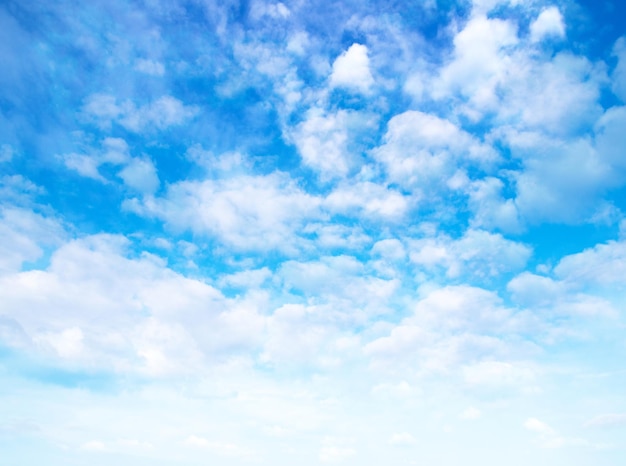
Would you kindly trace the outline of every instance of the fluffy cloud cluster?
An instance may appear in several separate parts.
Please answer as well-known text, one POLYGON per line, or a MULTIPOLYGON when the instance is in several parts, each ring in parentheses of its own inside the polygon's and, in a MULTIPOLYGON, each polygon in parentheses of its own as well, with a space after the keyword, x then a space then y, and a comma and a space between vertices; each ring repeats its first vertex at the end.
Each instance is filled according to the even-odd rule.
POLYGON ((0 402, 6 409, 0 425, 0 449, 13 465, 37 454, 51 465, 72 463, 169 464, 330 464, 496 463, 512 451, 526 452, 512 462, 603 464, 623 455, 623 311, 626 246, 623 193, 626 182, 626 44, 609 26, 601 28, 592 46, 585 34, 584 10, 570 1, 483 0, 405 4, 294 2, 178 2, 151 0, 148 4, 0 5, 0 53, 6 68, 0 79, 0 402), (487 453, 474 446, 495 433, 499 441, 487 453))

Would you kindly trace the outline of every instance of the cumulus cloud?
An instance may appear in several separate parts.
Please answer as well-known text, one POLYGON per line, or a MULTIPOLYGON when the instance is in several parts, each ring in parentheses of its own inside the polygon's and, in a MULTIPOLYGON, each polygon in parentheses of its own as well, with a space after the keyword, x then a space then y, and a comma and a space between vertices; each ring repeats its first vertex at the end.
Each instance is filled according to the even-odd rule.
POLYGON ((153 194, 158 188, 160 183, 155 165, 149 157, 132 157, 127 143, 124 139, 108 137, 102 140, 100 147, 92 148, 84 153, 69 153, 62 156, 65 165, 68 169, 76 171, 80 175, 106 184, 111 183, 111 179, 101 173, 104 167, 118 167, 117 175, 124 183, 128 187, 143 194, 153 194))
POLYGON ((359 167, 362 162, 358 156, 361 145, 356 141, 360 137, 364 137, 376 128, 376 117, 368 113, 345 110, 329 112, 317 107, 313 107, 307 111, 302 122, 287 132, 287 136, 296 146, 302 158, 303 163, 319 173, 321 179, 325 182, 339 178, 343 178, 352 173, 359 167))
POLYGON ((8 205, 0 207, 0 273, 20 271, 25 262, 34 261, 43 256, 45 249, 58 245, 66 237, 65 229, 60 221, 56 218, 36 213, 29 209, 15 207, 8 205))
POLYGON ((332 73, 330 79, 330 85, 333 87, 341 87, 365 93, 369 92, 371 87, 375 84, 370 68, 367 46, 358 43, 354 43, 334 61, 332 68, 332 73))
POLYGON ((502 235, 490 233, 486 231, 469 229, 461 238, 454 240, 446 235, 442 235, 432 238, 427 238, 410 241, 411 250, 410 257, 412 262, 427 269, 443 268, 447 277, 454 278, 465 275, 474 276, 483 279, 523 268, 533 252, 528 246, 506 239, 502 235))
POLYGON ((297 290, 317 301, 329 299, 335 306, 334 320, 343 314, 343 318, 349 322, 353 320, 360 320, 364 317, 358 314, 357 308, 372 314, 385 313, 387 301, 391 298, 399 285, 397 279, 384 279, 368 273, 364 265, 354 257, 345 255, 338 256, 326 256, 317 261, 306 262, 302 261, 287 261, 282 264, 278 273, 283 279, 285 284, 288 288, 297 290))
POLYGON ((546 38, 552 37, 561 39, 565 37, 565 26, 562 14, 557 7, 553 6, 543 10, 537 18, 530 24, 530 34, 532 42, 538 42, 546 38))
POLYGON ((306 119, 300 126, 294 135, 294 139, 305 164, 319 171, 327 178, 341 177, 346 175, 350 170, 352 163, 347 147, 348 136, 347 127, 348 112, 341 111, 334 115, 324 115, 320 110, 311 110, 306 119))
POLYGON ((474 216, 471 221, 473 226, 489 229, 498 229, 507 233, 520 233, 524 228, 524 223, 520 217, 520 213, 514 199, 509 198, 505 199, 502 194, 506 185, 501 179, 494 177, 485 177, 485 178, 471 182, 466 189, 469 199, 468 203, 474 214, 474 216))
MULTIPOLYGON (((0 56, 4 57, 0 94, 0 346, 3 388, 0 399, 7 418, 0 431, 9 441, 8 459, 19 465, 21 456, 78 465, 84 455, 114 455, 119 464, 154 463, 365 463, 383 458, 391 465, 440 457, 442 463, 486 463, 483 453, 472 454, 472 436, 489 434, 497 413, 499 441, 491 453, 502 458, 502 449, 523 449, 527 463, 546 461, 541 447, 587 447, 591 463, 598 444, 557 432, 558 419, 571 418, 608 446, 624 424, 623 414, 611 403, 620 396, 626 223, 621 196, 625 182, 624 38, 605 44, 610 25, 595 28, 578 12, 538 0, 498 0, 346 3, 254 1, 245 4, 151 0, 110 6, 106 1, 68 11, 54 3, 0 8, 0 56), (550 248, 552 227, 567 236, 567 244, 550 248), (594 410, 562 413, 564 406, 589 407, 594 410), (442 452, 455 434, 459 448, 442 452), (583 34, 598 29, 592 45, 583 34)), ((567 462, 568 452, 554 452, 555 461, 567 462)))
POLYGON ((111 370, 157 376, 197 370, 203 365, 207 356, 227 349, 231 351, 257 344, 263 325, 263 319, 254 307, 242 301, 228 301, 214 288, 201 281, 186 278, 174 272, 150 255, 133 259, 126 256, 129 243, 124 237, 99 235, 67 243, 55 252, 47 269, 5 275, 0 279, 2 287, 0 312, 16 321, 31 341, 43 351, 88 367, 94 364, 111 370))
POLYGON ((507 338, 522 332, 515 321, 513 311, 503 306, 500 298, 492 292, 478 288, 466 286, 448 286, 430 292, 416 303, 411 315, 392 327, 388 333, 369 342, 364 347, 364 353, 371 358, 374 367, 383 371, 406 371, 409 367, 421 374, 433 374, 462 373, 466 384, 480 388, 493 388, 485 385, 491 380, 488 373, 502 369, 502 384, 495 379, 492 386, 498 389, 512 389, 514 380, 532 381, 530 369, 522 369, 508 362, 489 363, 495 358, 525 353, 523 342, 516 348, 504 342, 507 338), (510 379, 511 383, 504 383, 510 379))
POLYGON ((393 189, 387 188, 381 184, 364 181, 360 182, 345 183, 337 186, 324 200, 323 206, 332 212, 347 214, 351 213, 377 219, 394 220, 399 220, 407 213, 412 201, 406 196, 393 189))
POLYGON ((135 199, 126 203, 126 208, 138 214, 161 219, 174 229, 180 231, 190 230, 196 234, 213 235, 228 245, 243 250, 269 250, 294 251, 299 247, 296 232, 306 224, 309 219, 314 219, 320 216, 319 210, 320 200, 299 188, 296 183, 283 174, 276 173, 264 176, 243 175, 225 179, 198 181, 186 181, 169 185, 163 197, 146 198, 141 201, 135 199))
POLYGON ((626 273, 626 243, 623 241, 610 241, 604 244, 599 244, 582 252, 564 257, 560 261, 554 269, 556 276, 568 282, 583 285, 593 285, 608 286, 622 283, 622 278, 626 273))
MULTIPOLYGON (((388 123, 388 127, 382 145, 373 150, 373 155, 384 167, 391 181, 399 183, 407 187, 421 188, 425 190, 434 185, 441 184, 453 175, 458 166, 467 164, 481 166, 489 164, 497 159, 495 151, 449 121, 430 114, 417 111, 407 111, 392 118, 388 123)), ((427 194, 437 194, 431 191, 427 194)))
POLYGON ((489 109, 493 109, 498 102, 496 90, 500 83, 505 79, 513 61, 508 55, 508 50, 518 42, 516 25, 510 21, 498 19, 490 19, 479 15, 472 18, 454 38, 455 51, 452 61, 444 67, 432 85, 432 94, 436 99, 446 98, 458 93, 467 98, 475 109, 482 112, 489 109))

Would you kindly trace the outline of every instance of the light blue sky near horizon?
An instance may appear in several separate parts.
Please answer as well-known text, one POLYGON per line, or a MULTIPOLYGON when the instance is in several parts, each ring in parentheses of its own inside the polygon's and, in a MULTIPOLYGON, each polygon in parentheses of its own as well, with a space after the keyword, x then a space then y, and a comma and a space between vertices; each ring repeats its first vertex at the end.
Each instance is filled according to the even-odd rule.
POLYGON ((555 464, 613 466, 625 461, 626 403, 626 325, 626 10, 618 1, 530 0, 277 2, 228 0, 48 2, 0 0, 0 465, 161 465, 329 464, 362 465, 555 464))

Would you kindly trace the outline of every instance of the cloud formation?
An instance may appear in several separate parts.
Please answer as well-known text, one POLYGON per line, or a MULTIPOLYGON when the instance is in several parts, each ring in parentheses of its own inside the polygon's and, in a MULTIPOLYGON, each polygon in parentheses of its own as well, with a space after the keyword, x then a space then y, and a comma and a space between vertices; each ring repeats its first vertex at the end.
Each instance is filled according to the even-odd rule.
POLYGON ((485 0, 437 2, 289 2, 150 1, 141 3, 6 2, 0 6, 0 381, 0 451, 10 464, 163 464, 405 464, 523 464, 617 464, 624 455, 623 346, 626 246, 625 204, 626 49, 619 4, 610 15, 600 6, 572 1, 485 0), (489 450, 475 448, 487 438, 497 440, 489 450))

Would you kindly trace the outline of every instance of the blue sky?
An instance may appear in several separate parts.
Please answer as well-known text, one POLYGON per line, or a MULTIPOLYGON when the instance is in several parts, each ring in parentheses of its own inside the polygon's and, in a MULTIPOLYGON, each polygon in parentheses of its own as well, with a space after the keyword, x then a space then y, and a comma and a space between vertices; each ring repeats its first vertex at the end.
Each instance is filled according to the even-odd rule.
POLYGON ((530 0, 277 2, 228 0, 47 2, 3 0, 0 4, 0 465, 317 465, 496 465, 617 465, 625 461, 626 401, 626 325, 626 11, 619 1, 530 0))

